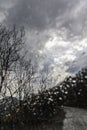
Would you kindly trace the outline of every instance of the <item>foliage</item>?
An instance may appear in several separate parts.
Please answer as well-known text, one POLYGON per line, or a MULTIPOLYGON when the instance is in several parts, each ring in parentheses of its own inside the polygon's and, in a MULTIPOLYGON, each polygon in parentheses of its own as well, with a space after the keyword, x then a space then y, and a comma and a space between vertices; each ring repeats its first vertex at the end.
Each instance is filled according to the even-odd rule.
POLYGON ((76 107, 80 107, 87 108, 87 99, 86 101, 87 97, 87 68, 84 68, 80 71, 73 77, 70 76, 67 78, 60 84, 62 93, 63 93, 64 100, 65 100, 63 105, 66 105, 76 107))

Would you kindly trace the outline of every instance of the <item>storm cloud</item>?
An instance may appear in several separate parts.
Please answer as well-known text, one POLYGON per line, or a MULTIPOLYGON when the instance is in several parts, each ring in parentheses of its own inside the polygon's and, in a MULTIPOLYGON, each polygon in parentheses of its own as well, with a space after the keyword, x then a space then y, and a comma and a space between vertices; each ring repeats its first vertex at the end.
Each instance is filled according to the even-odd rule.
POLYGON ((45 28, 55 21, 55 20, 58 16, 63 15, 63 14, 66 10, 68 6, 69 5, 68 0, 43 0, 45 1, 41 0, 17 0, 13 8, 9 9, 9 14, 6 20, 7 20, 8 23, 17 23, 19 25, 26 25, 28 27, 40 29, 44 29, 45 28))
POLYGON ((33 0, 0 0, 0 22, 7 25, 7 26, 11 26, 15 24, 20 27, 20 26, 24 26, 26 31, 26 39, 27 47, 29 51, 29 55, 33 60, 37 61, 38 65, 39 71, 45 71, 45 68, 48 68, 49 72, 51 72, 55 77, 57 74, 61 75, 61 80, 65 76, 69 74, 72 74, 78 71, 81 68, 87 65, 85 61, 87 57, 86 51, 87 49, 87 12, 87 1, 85 0, 33 0), (84 53, 85 51, 85 55, 83 55, 84 53))
MULTIPOLYGON (((6 18, 6 22, 9 24, 15 23, 16 24, 20 26, 21 25, 23 25, 27 27, 28 28, 35 29, 39 30, 38 29, 54 28, 59 28, 64 27, 70 31, 69 33, 80 34, 83 28, 86 24, 87 19, 86 15, 87 7, 87 3, 86 1, 78 0, 43 0, 18 0, 14 0, 13 6, 11 7, 9 7, 13 4, 8 4, 12 2, 8 0, 7 4, 8 6, 7 10, 8 14, 6 18)), ((6 8, 6 5, 5 6, 6 8)))

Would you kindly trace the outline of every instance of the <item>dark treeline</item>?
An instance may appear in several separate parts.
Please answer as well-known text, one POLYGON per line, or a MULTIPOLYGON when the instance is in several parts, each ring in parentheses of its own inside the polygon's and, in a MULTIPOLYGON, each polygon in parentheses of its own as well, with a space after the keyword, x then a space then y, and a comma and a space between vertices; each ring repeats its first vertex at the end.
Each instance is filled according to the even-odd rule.
MULTIPOLYGON (((68 106, 75 107, 87 108, 87 69, 86 67, 84 68, 80 71, 74 76, 70 76, 66 78, 65 79, 64 81, 57 86, 51 89, 51 91, 55 92, 54 93, 54 96, 55 94, 56 93, 57 93, 57 101, 59 105, 63 105, 64 107, 64 105, 68 106)), ((55 95, 54 97, 56 98, 56 97, 55 95)))
POLYGON ((53 99, 53 102, 59 106, 69 106, 74 107, 87 108, 87 67, 85 67, 74 76, 70 76, 66 78, 65 79, 63 82, 58 85, 57 86, 45 91, 46 92, 42 92, 45 94, 47 92, 46 96, 49 92, 50 94, 50 96, 49 97, 53 99))
POLYGON ((50 89, 43 92, 42 92, 43 94, 41 95, 44 95, 44 99, 48 94, 48 98, 46 99, 51 98, 51 101, 52 99, 54 103, 53 105, 55 106, 54 104, 57 104, 59 106, 69 106, 74 107, 87 108, 87 67, 85 67, 74 76, 70 76, 66 78, 65 79, 63 82, 56 86, 50 89))
POLYGON ((61 95, 63 95, 64 103, 63 105, 73 106, 74 107, 78 107, 87 108, 87 67, 84 68, 80 71, 73 77, 71 77, 71 76, 65 79, 60 86, 61 86, 61 90, 63 94, 61 95))

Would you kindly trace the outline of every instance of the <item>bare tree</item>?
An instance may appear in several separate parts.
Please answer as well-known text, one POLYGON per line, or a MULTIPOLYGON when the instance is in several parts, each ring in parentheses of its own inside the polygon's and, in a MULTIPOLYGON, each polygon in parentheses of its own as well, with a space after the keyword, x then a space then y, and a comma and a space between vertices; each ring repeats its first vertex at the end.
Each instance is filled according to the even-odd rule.
MULTIPOLYGON (((31 60, 27 61, 23 59, 23 61, 22 59, 16 67, 14 75, 15 75, 13 81, 14 79, 14 85, 15 83, 14 88, 14 90, 12 90, 13 91, 13 95, 12 93, 13 97, 15 95, 19 100, 18 99, 19 103, 19 104, 21 108, 21 102, 23 99, 27 99, 30 95, 31 91, 32 93, 33 85, 33 80, 35 77, 34 78, 35 72, 35 67, 32 65, 31 60)), ((11 89, 11 88, 10 86, 10 91, 11 89)))
POLYGON ((14 25, 12 29, 8 29, 7 27, 0 25, 0 94, 1 92, 1 91, 4 85, 4 82, 8 72, 11 71, 13 71, 14 67, 19 59, 21 58, 21 55, 20 54, 23 47, 24 43, 23 39, 25 34, 24 29, 22 28, 19 30, 18 31, 14 25))

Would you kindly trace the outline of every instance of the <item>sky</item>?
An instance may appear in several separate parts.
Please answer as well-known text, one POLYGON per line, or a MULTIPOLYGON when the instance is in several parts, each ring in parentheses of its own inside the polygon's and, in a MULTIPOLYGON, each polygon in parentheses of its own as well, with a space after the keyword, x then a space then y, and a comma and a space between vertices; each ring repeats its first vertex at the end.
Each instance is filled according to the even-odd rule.
POLYGON ((62 80, 68 75, 74 74, 84 67, 87 66, 87 18, 87 0, 0 0, 0 23, 5 24, 8 26, 13 26, 11 25, 15 24, 19 27, 24 26, 26 31, 26 45, 28 50, 28 54, 30 58, 32 58, 33 61, 38 64, 38 70, 40 73, 43 72, 50 73, 53 78, 58 78, 58 82, 62 80))

